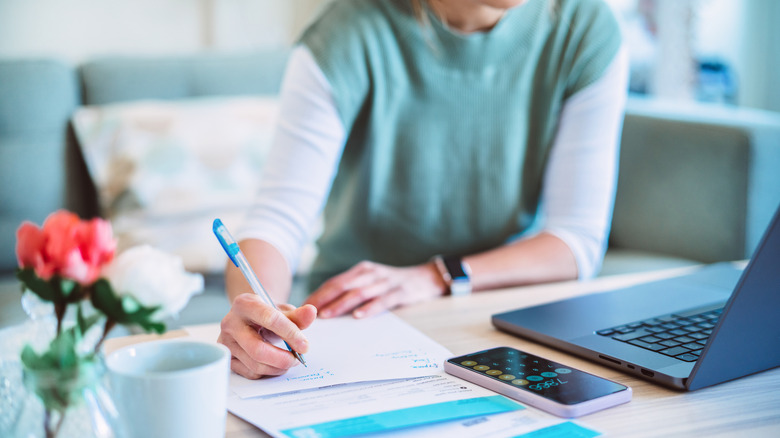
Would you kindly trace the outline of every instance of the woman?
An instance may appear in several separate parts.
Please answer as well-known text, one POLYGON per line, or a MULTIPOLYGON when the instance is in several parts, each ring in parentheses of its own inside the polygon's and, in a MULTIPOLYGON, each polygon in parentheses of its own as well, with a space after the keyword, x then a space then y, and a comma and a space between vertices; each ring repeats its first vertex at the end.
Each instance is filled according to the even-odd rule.
POLYGON ((284 307, 285 319, 253 297, 238 270, 227 268, 227 293, 234 304, 223 321, 220 340, 234 352, 233 371, 250 378, 281 374, 296 363, 290 353, 269 344, 256 331, 261 327, 285 339, 298 353, 309 349, 302 331, 316 318, 351 314, 358 318, 439 296, 523 284, 591 277, 597 272, 604 253, 615 190, 617 146, 625 97, 627 66, 617 24, 607 6, 596 0, 381 0, 338 0, 306 31, 293 52, 282 88, 280 124, 258 198, 241 233, 243 251, 277 301, 286 302, 300 250, 324 203, 325 224, 311 276, 313 293, 301 308, 284 307), (453 282, 460 269, 466 278, 453 282))

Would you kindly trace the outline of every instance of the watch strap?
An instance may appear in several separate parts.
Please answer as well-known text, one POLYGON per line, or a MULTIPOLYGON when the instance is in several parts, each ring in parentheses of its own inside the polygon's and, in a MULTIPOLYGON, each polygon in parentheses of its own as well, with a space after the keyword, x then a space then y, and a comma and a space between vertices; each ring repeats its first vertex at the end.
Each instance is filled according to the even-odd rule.
POLYGON ((433 260, 447 288, 448 295, 457 296, 462 296, 470 294, 472 290, 471 283, 469 266, 463 260, 460 256, 446 256, 436 255, 433 260))

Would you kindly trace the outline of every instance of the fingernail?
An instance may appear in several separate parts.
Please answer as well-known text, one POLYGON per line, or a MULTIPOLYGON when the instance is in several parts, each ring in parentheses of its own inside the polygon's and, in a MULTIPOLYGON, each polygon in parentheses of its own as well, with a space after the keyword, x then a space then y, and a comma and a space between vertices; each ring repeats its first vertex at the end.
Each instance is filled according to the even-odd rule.
POLYGON ((330 317, 330 311, 325 310, 321 312, 320 311, 319 316, 323 318, 326 318, 330 317))
POLYGON ((353 312, 353 317, 356 318, 362 318, 365 316, 365 312, 361 310, 357 310, 353 312))

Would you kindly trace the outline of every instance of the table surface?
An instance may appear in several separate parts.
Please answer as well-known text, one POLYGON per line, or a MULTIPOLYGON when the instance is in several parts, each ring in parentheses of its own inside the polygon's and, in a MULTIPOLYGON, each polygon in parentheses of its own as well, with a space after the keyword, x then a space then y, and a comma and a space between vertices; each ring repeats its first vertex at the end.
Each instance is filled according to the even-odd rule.
MULTIPOLYGON (((693 392, 675 391, 548 347, 498 331, 490 323, 490 315, 508 310, 539 304, 681 274, 692 268, 682 268, 655 272, 605 277, 586 282, 566 282, 475 293, 468 297, 444 298, 399 309, 393 312, 457 355, 464 354, 497 346, 509 346, 560 362, 632 387, 634 396, 630 403, 582 417, 577 421, 610 436, 654 437, 663 436, 721 436, 780 437, 780 368, 775 369, 693 392)), ((268 435, 229 413, 226 430, 226 437, 262 437, 268 435)), ((106 346, 109 350, 131 343, 158 338, 154 335, 139 335, 111 340, 106 346)), ((186 335, 182 330, 166 333, 163 337, 174 337, 186 335)))

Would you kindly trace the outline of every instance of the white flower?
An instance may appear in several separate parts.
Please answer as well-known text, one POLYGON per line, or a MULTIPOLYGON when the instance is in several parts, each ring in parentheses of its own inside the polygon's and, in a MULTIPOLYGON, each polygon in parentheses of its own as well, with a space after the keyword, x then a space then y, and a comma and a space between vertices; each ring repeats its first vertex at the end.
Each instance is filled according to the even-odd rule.
MULTIPOLYGON (((120 297, 131 296, 139 303, 146 307, 162 307, 152 316, 157 320, 176 315, 184 308, 192 295, 202 292, 204 285, 203 277, 199 274, 188 273, 184 268, 182 261, 179 257, 158 250, 148 245, 140 245, 122 252, 103 272, 104 277, 110 282, 115 293, 120 297)), ((123 300, 123 305, 128 306, 128 300, 123 300)))

